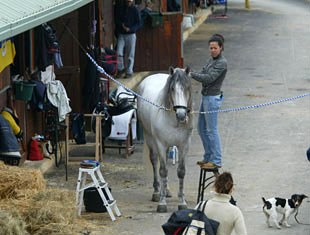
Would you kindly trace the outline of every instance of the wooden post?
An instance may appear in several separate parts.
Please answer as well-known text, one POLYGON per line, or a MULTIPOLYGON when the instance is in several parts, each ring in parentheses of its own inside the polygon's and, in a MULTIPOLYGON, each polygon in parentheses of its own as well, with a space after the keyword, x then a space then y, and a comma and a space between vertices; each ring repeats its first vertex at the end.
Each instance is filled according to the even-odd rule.
POLYGON ((250 0, 245 0, 245 7, 246 9, 250 9, 250 0))

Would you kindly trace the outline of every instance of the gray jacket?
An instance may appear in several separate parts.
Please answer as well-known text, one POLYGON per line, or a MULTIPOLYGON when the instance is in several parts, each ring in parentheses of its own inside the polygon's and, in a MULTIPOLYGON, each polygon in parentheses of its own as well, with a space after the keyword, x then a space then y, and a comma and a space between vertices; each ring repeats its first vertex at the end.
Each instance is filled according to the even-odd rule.
POLYGON ((206 64, 203 68, 201 72, 191 72, 190 74, 193 79, 197 81, 202 83, 202 87, 201 94, 204 96, 215 96, 220 94, 223 81, 226 75, 227 69, 227 61, 225 57, 221 54, 216 59, 210 58, 209 59, 206 64))

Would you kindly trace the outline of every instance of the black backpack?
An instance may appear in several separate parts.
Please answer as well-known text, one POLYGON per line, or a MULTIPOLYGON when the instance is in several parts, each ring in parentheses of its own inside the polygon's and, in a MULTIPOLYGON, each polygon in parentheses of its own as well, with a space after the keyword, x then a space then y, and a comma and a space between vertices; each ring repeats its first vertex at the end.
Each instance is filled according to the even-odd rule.
POLYGON ((163 229, 166 235, 178 235, 187 234, 191 229, 191 235, 194 230, 197 234, 201 234, 203 230, 205 234, 210 235, 216 235, 217 229, 219 225, 219 222, 208 218, 203 212, 207 201, 202 201, 199 205, 197 209, 186 209, 177 211, 172 214, 166 223, 162 225, 162 229, 163 229))

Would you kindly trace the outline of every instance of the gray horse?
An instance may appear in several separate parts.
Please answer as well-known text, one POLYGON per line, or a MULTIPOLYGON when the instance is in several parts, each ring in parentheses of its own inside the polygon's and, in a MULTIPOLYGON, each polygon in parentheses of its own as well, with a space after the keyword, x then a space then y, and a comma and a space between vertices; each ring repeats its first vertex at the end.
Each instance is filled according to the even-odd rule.
POLYGON ((166 196, 171 196, 167 187, 168 181, 167 156, 167 151, 170 146, 176 146, 178 150, 179 161, 178 162, 177 174, 179 179, 179 190, 178 195, 179 201, 178 210, 187 208, 185 197, 183 191, 185 172, 185 161, 188 150, 193 127, 190 111, 192 106, 191 89, 191 81, 189 77, 189 68, 184 69, 169 67, 169 74, 158 73, 147 77, 140 83, 138 93, 144 98, 138 98, 137 108, 138 118, 143 127, 144 138, 149 150, 149 157, 153 168, 154 180, 153 184, 154 190, 152 200, 159 202, 156 212, 167 212, 166 196), (158 173, 158 160, 160 161, 159 174, 158 173), (157 105, 167 108, 168 110, 160 108, 157 105))

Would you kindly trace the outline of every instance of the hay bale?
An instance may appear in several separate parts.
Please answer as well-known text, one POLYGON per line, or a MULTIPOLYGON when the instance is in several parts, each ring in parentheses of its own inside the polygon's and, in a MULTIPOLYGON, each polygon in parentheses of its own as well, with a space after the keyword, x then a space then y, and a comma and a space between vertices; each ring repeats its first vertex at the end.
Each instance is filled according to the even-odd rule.
POLYGON ((15 211, 16 212, 9 212, 1 210, 0 211, 0 228, 1 234, 12 235, 25 235, 29 234, 26 229, 26 224, 22 217, 21 218, 20 214, 15 211))
POLYGON ((9 198, 27 197, 30 195, 21 195, 21 192, 27 192, 33 195, 33 189, 34 190, 42 190, 46 188, 46 183, 41 172, 39 170, 33 169, 21 168, 16 166, 12 166, 6 165, 2 162, 0 162, 0 199, 9 198), (32 190, 30 193, 29 190, 30 189, 32 190))

